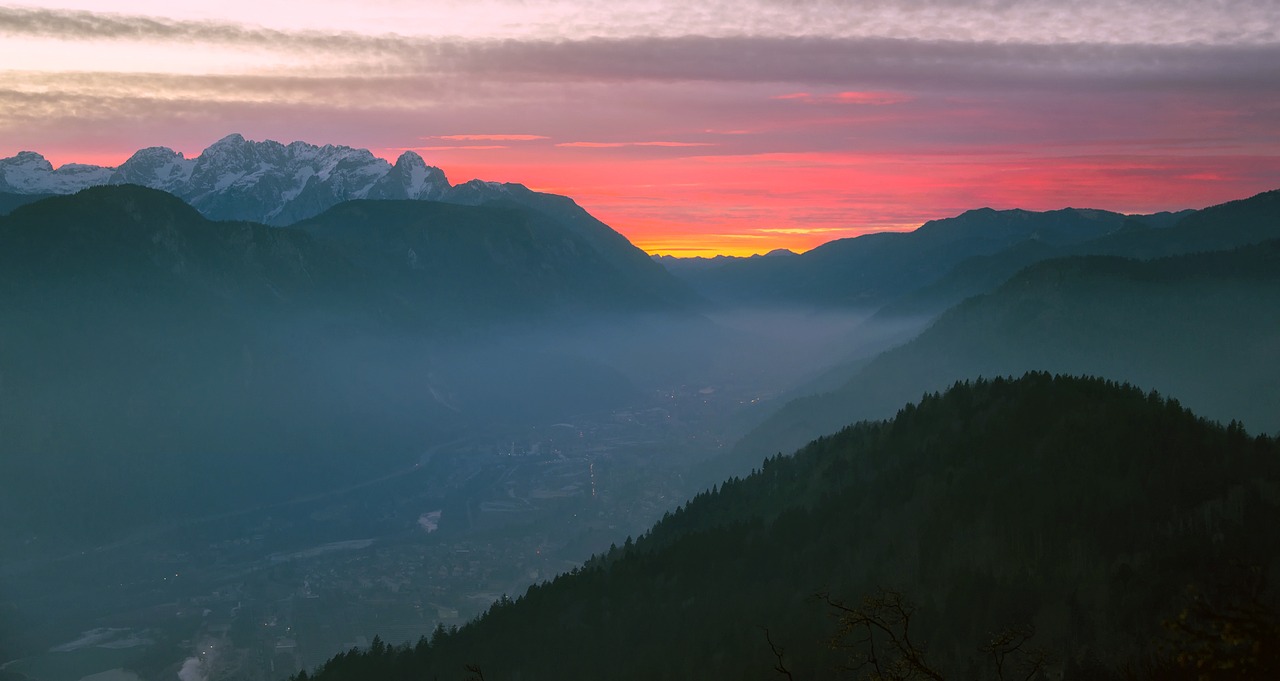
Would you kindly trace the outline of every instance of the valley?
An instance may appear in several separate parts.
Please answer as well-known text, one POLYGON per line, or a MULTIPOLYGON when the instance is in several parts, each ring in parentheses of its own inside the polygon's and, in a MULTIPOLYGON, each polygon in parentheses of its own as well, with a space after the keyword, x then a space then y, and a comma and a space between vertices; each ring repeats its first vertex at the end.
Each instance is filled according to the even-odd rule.
POLYGON ((277 679, 323 662, 333 651, 368 645, 373 631, 389 644, 413 642, 438 626, 461 626, 504 594, 514 596, 645 530, 675 504, 701 489, 688 472, 693 464, 728 445, 727 434, 717 426, 757 393, 734 394, 706 386, 674 386, 632 409, 575 415, 567 421, 499 432, 479 432, 425 449, 413 463, 392 473, 328 492, 208 517, 181 520, 137 532, 124 540, 53 558, 0 562, 0 572, 19 611, 37 615, 22 622, 27 655, 9 668, 53 681, 73 681, 124 665, 148 678, 176 674, 189 659, 197 659, 202 679, 277 679), (217 655, 196 655, 205 645, 213 645, 217 655), (105 640, 84 639, 93 631, 106 632, 105 640))

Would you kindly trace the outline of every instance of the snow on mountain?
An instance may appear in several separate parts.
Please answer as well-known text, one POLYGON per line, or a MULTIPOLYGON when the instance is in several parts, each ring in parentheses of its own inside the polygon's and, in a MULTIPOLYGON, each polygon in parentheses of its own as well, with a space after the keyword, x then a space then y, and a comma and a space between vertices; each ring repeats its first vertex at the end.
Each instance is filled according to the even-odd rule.
POLYGON ((448 202, 466 205, 478 205, 493 200, 509 196, 511 187, 523 187, 519 185, 511 185, 504 183, 485 181, 475 179, 453 187, 446 194, 444 200, 448 202))
POLYGON ((113 169, 83 164, 68 163, 55 170, 47 159, 35 152, 23 151, 13 157, 0 159, 0 191, 21 194, 62 194, 73 193, 87 187, 107 183, 113 169))
POLYGON ((192 170, 196 162, 194 159, 185 159, 182 154, 166 147, 149 147, 138 151, 114 171, 108 180, 109 184, 138 184, 178 194, 189 181, 192 170))
POLYGON ((286 224, 314 215, 339 202, 366 196, 373 185, 391 171, 391 165, 366 150, 334 145, 317 146, 297 141, 286 146, 276 141, 253 142, 236 133, 214 143, 197 158, 186 186, 176 193, 206 215, 219 219, 257 220, 271 224, 286 224))
POLYGON ((412 151, 405 151, 397 160, 395 165, 387 174, 377 181, 367 194, 365 198, 376 199, 442 200, 451 187, 443 171, 438 168, 427 166, 421 156, 412 151))
POLYGON ((68 163, 55 171, 50 163, 36 152, 23 152, 0 161, 0 192, 67 194, 95 185, 134 183, 174 193, 211 219, 248 220, 283 226, 313 216, 342 201, 361 198, 386 199, 447 200, 456 193, 468 203, 482 202, 495 191, 480 192, 452 187, 441 169, 427 165, 419 154, 406 150, 393 165, 366 150, 334 145, 319 146, 301 142, 250 141, 237 133, 217 141, 192 160, 165 146, 141 149, 116 169, 68 163))

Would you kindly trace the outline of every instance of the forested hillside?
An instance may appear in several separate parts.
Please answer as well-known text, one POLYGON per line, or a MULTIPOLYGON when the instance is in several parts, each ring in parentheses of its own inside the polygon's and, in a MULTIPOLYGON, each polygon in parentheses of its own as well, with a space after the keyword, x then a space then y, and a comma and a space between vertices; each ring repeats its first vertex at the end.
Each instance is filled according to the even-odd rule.
POLYGON ((901 404, 923 392, 941 389, 955 381, 977 376, 1016 375, 1033 370, 1097 375, 1147 386, 1176 397, 1201 414, 1224 422, 1239 418, 1248 428, 1270 433, 1280 429, 1280 377, 1273 355, 1280 332, 1280 240, 1223 252, 1203 253, 1146 261, 1106 257, 1062 258, 1031 266, 988 295, 976 296, 947 311, 928 329, 909 343, 878 356, 836 390, 791 401, 737 444, 731 462, 740 470, 765 456, 790 450, 853 419, 887 417, 901 404))
MULTIPOLYGON (((477 621, 404 648, 381 644, 339 655, 304 679, 523 679, 638 679, 777 678, 779 665, 798 678, 843 678, 833 666, 873 650, 852 636, 840 639, 847 651, 828 646, 842 611, 813 596, 821 593, 852 611, 891 614, 901 593, 913 604, 909 648, 940 678, 996 678, 992 657, 980 650, 998 630, 1030 635, 1025 650, 1042 649, 1041 668, 1069 679, 1109 677, 1126 665, 1137 677, 1167 678, 1177 669, 1171 653, 1192 645, 1160 624, 1178 619, 1192 592, 1221 593, 1234 574, 1259 575, 1274 570, 1280 538, 1273 519, 1280 503, 1280 447, 1273 439, 1205 421, 1170 399, 1109 381, 1034 373, 1021 378, 969 381, 905 407, 890 421, 861 423, 815 441, 793 455, 774 457, 745 479, 733 479, 668 515, 647 534, 513 600, 502 599, 477 621), (857 604, 879 593, 882 600, 857 604)), ((1252 588, 1236 588, 1231 598, 1245 599, 1263 627, 1237 632, 1245 647, 1228 649, 1238 667, 1248 651, 1277 643, 1269 597, 1252 588)), ((889 665, 894 651, 879 647, 880 661, 889 665)), ((1008 665, 1032 661, 1013 654, 1008 665)))

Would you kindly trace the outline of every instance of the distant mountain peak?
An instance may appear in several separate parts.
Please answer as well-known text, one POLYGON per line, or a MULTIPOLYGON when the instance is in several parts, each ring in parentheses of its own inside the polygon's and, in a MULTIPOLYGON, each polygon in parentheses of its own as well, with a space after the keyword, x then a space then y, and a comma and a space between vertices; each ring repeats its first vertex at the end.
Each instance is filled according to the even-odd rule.
POLYGON ((242 135, 234 134, 223 138, 205 150, 195 161, 188 180, 174 190, 204 214, 213 218, 251 220, 283 225, 313 216, 342 201, 366 197, 392 169, 390 164, 365 149, 331 145, 320 146, 298 141, 285 145, 273 140, 258 142, 246 140, 242 135))
MULTIPOLYGON (((473 180, 458 186, 451 185, 443 170, 428 164, 419 153, 406 149, 393 164, 365 149, 333 144, 317 145, 302 141, 283 143, 273 140, 254 141, 237 132, 224 136, 190 159, 168 147, 154 146, 140 149, 117 168, 69 164, 56 169, 37 152, 25 151, 9 159, 0 159, 0 192, 19 194, 71 194, 92 186, 111 184, 136 184, 173 193, 213 220, 247 220, 281 227, 317 215, 340 202, 358 199, 399 200, 428 200, 473 205, 499 199, 533 200, 528 189, 518 184, 473 180)), ((544 198, 545 210, 567 210, 576 207, 569 198, 544 198)))
POLYGON ((508 183, 504 183, 493 181, 487 181, 479 179, 472 179, 458 186, 463 186, 480 189, 485 189, 502 191, 506 191, 508 183))
POLYGON ((55 170, 50 162, 38 152, 22 151, 12 157, 0 159, 0 192, 9 192, 19 194, 61 194, 72 193, 88 186, 106 183, 111 174, 111 169, 75 163, 65 164, 55 170))
POLYGON ((406 150, 397 159, 395 164, 365 192, 364 198, 381 199, 443 200, 447 192, 452 188, 443 170, 426 164, 425 160, 415 152, 406 150))
POLYGON ((400 167, 426 167, 426 163, 422 156, 416 152, 411 150, 406 150, 398 157, 395 166, 400 167))
POLYGON ((39 153, 32 151, 20 151, 13 157, 5 159, 0 159, 0 166, 18 168, 28 168, 48 171, 53 172, 53 165, 44 157, 39 153))
POLYGON ((167 147, 158 146, 140 149, 116 169, 109 179, 109 184, 137 184, 176 193, 179 186, 189 180, 195 161, 186 159, 183 154, 167 147))
POLYGON ((454 186, 449 194, 448 201, 466 205, 478 205, 488 201, 505 197, 509 195, 512 189, 524 187, 522 185, 473 179, 464 183, 454 186))
POLYGON ((154 159, 163 159, 167 160, 173 158, 184 159, 184 155, 168 147, 160 146, 153 146, 140 149, 133 154, 125 163, 132 161, 138 161, 154 159))
POLYGON ((247 142, 246 138, 240 133, 231 133, 220 139, 210 146, 210 148, 225 146, 242 145, 247 142))

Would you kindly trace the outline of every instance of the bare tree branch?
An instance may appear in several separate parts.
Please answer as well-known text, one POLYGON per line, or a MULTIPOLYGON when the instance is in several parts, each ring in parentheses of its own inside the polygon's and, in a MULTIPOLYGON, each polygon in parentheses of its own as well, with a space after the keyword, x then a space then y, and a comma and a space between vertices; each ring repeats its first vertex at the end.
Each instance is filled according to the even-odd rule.
POLYGON ((980 649, 989 654, 995 666, 997 680, 1002 681, 1006 680, 1006 671, 1016 674, 1021 673, 1023 681, 1029 681, 1041 673, 1049 662, 1049 655, 1043 649, 1029 649, 1023 648, 1036 633, 1033 625, 1022 625, 1008 628, 992 634, 991 641, 980 649))
POLYGON ((775 671, 786 678, 790 681, 795 681, 791 671, 785 666, 784 657, 785 649, 775 644, 771 637, 769 630, 762 627, 767 641, 776 660, 774 668, 775 671))
POLYGON ((889 681, 909 681, 913 679, 929 679, 933 681, 945 681, 944 677, 925 662, 925 648, 911 639, 910 626, 916 608, 897 592, 881 589, 876 595, 865 598, 858 607, 851 607, 825 593, 817 595, 831 610, 838 623, 838 630, 831 642, 833 649, 849 651, 850 659, 844 670, 856 672, 871 669, 870 679, 889 681))

